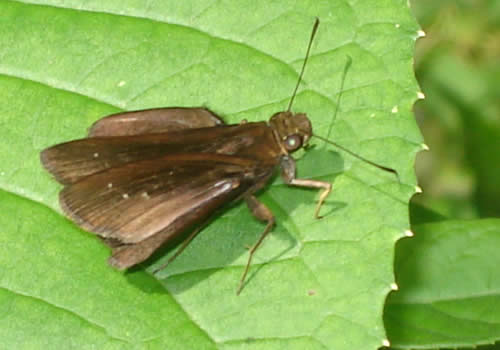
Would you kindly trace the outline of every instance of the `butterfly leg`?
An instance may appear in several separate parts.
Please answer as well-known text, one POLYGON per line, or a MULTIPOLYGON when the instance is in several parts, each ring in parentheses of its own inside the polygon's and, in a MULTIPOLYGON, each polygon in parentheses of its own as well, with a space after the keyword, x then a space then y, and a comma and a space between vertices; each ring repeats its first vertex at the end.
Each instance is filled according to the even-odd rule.
POLYGON ((165 268, 181 254, 184 250, 191 242, 201 230, 204 226, 202 225, 198 227, 183 241, 183 243, 182 244, 172 256, 168 259, 166 263, 162 264, 160 267, 156 268, 153 272, 153 274, 155 274, 159 271, 165 268))
POLYGON ((296 169, 295 160, 289 156, 285 156, 281 158, 281 163, 280 163, 282 171, 281 175, 285 183, 295 186, 311 188, 323 189, 323 191, 321 192, 319 200, 315 210, 314 217, 320 220, 321 216, 319 214, 321 207, 331 191, 332 187, 331 183, 323 181, 306 179, 296 179, 296 169))
POLYGON ((242 276, 240 280, 239 286, 237 290, 237 296, 240 293, 244 285, 245 280, 250 267, 253 256, 255 252, 261 244, 264 239, 270 231, 273 226, 275 222, 274 216, 270 210, 253 195, 250 195, 244 198, 249 209, 256 218, 267 223, 265 228, 258 241, 251 247, 249 251, 249 255, 245 269, 242 276))
POLYGON ((319 214, 321 207, 331 191, 332 187, 331 183, 321 181, 313 180, 296 179, 292 179, 289 185, 311 188, 324 189, 321 193, 313 216, 317 219, 323 218, 319 214))
MULTIPOLYGON (((126 269, 147 259, 159 248, 166 242, 171 233, 172 232, 160 232, 147 239, 136 244, 121 244, 112 240, 105 240, 105 243, 112 248, 112 255, 109 260, 110 265, 120 270, 126 269)), ((200 225, 184 240, 182 244, 171 258, 164 264, 157 268, 153 272, 154 274, 166 267, 170 263, 179 255, 199 232, 205 225, 200 225)))

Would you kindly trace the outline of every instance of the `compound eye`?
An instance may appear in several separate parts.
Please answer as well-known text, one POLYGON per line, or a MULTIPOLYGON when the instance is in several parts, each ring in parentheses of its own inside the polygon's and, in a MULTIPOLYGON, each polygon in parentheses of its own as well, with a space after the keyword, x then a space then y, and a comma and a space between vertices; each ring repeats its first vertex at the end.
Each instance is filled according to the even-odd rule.
POLYGON ((298 149, 302 146, 302 138, 301 136, 297 134, 292 134, 294 135, 287 136, 284 142, 285 149, 290 152, 294 151, 298 149))

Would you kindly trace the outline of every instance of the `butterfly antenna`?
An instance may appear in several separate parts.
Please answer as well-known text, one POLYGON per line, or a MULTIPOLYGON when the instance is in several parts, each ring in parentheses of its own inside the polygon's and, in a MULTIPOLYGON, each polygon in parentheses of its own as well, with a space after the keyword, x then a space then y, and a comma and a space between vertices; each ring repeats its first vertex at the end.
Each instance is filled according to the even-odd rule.
POLYGON ((330 139, 330 135, 338 113, 340 106, 341 97, 343 93, 344 84, 347 73, 352 63, 352 58, 349 56, 347 56, 347 61, 344 67, 343 73, 342 74, 340 88, 339 93, 337 98, 335 111, 330 124, 326 138, 326 139, 330 139))
POLYGON ((302 79, 305 69, 307 61, 309 57, 311 46, 316 33, 320 22, 318 18, 316 18, 311 34, 309 42, 307 48, 306 54, 297 83, 294 90, 288 106, 287 111, 288 113, 291 109, 291 107, 295 98, 297 91, 302 79))
POLYGON ((343 90, 345 79, 348 71, 352 63, 352 58, 349 56, 347 56, 347 60, 342 74, 340 88, 339 93, 337 99, 336 108, 331 122, 328 130, 327 137, 323 137, 313 134, 312 136, 321 140, 326 144, 330 144, 354 157, 363 161, 377 168, 391 173, 395 175, 400 184, 400 180, 398 172, 395 169, 381 165, 365 158, 334 142, 329 139, 332 129, 334 123, 340 106, 341 97, 343 90))
POLYGON ((395 175, 399 183, 401 183, 400 178, 398 173, 395 169, 381 165, 365 158, 334 142, 320 136, 316 135, 312 135, 312 136, 321 140, 326 143, 330 144, 343 151, 354 157, 363 161, 377 168, 391 173, 395 175))

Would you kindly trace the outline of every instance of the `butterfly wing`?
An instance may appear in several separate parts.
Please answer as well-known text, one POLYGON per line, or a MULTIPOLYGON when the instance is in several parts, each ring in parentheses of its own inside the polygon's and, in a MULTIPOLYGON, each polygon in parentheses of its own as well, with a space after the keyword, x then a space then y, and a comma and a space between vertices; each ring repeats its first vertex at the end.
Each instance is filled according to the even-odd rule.
POLYGON ((212 127, 224 124, 223 120, 212 112, 204 108, 188 108, 175 107, 171 108, 160 108, 119 113, 108 116, 99 120, 92 125, 89 131, 89 137, 118 136, 126 136, 177 131, 185 129, 212 127))
POLYGON ((231 154, 245 153, 244 149, 264 144, 271 135, 265 122, 239 125, 223 125, 212 127, 193 129, 187 129, 155 134, 144 134, 125 136, 93 137, 67 142, 50 147, 41 152, 41 161, 45 168, 62 184, 71 184, 79 181, 87 176, 128 163, 159 158, 166 154, 185 153, 214 153, 231 154))
POLYGON ((207 220, 214 211, 226 204, 239 198, 252 189, 256 184, 266 180, 273 173, 273 167, 245 158, 214 154, 182 154, 178 153, 155 159, 125 164, 87 177, 81 181, 67 186, 60 192, 60 201, 65 214, 80 226, 108 240, 109 244, 113 249, 112 265, 122 269, 135 264, 149 257, 158 246, 176 237, 183 232, 207 220))
POLYGON ((66 214, 74 221, 87 230, 94 232, 105 238, 115 238, 124 243, 135 243, 143 240, 167 226, 172 224, 186 213, 196 209, 208 200, 212 200, 230 193, 237 196, 247 190, 252 184, 258 170, 256 163, 250 160, 231 156, 218 155, 174 154, 151 160, 130 163, 88 177, 83 180, 65 187, 60 194, 61 205, 66 214))

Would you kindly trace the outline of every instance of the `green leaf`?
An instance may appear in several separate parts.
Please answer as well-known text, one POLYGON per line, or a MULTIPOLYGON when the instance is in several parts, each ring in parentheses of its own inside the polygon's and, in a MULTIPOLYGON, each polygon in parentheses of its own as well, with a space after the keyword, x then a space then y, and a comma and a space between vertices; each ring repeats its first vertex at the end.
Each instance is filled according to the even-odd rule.
POLYGON ((414 226, 415 238, 401 240, 397 245, 395 266, 399 290, 390 294, 385 311, 385 322, 389 336, 395 348, 416 349, 468 347, 491 343, 500 340, 500 276, 498 268, 500 261, 498 250, 500 243, 500 219, 484 219, 467 221, 448 221, 414 226))
POLYGON ((180 1, 173 2, 48 0, 27 2, 4 1, 0 3, 0 116, 2 139, 0 146, 0 213, 0 250, 0 330, 0 337, 6 348, 41 348, 48 344, 61 348, 84 348, 267 349, 375 349, 386 339, 382 321, 383 303, 394 279, 392 269, 394 243, 408 228, 408 201, 415 189, 414 158, 423 143, 411 111, 418 90, 412 71, 412 53, 418 29, 405 1, 359 1, 355 3, 300 1, 291 6, 287 1, 246 1, 228 2, 180 1), (205 106, 224 117, 227 122, 266 120, 274 113, 286 109, 301 66, 315 16, 322 21, 293 111, 307 111, 317 135, 325 135, 338 107, 332 138, 338 143, 374 161, 397 169, 401 180, 320 143, 312 150, 298 155, 298 176, 333 181, 334 190, 322 209, 323 220, 313 220, 317 191, 287 187, 278 179, 258 196, 275 213, 277 225, 256 255, 246 287, 238 298, 234 293, 247 258, 246 245, 254 244, 264 227, 240 204, 232 205, 204 230, 177 260, 156 279, 145 265, 121 274, 105 264, 110 251, 93 235, 86 233, 63 217, 56 198, 60 188, 40 166, 38 153, 45 147, 84 136, 92 121, 115 111, 168 106, 205 106), (339 107, 337 103, 341 78, 348 56, 352 58, 339 107))

